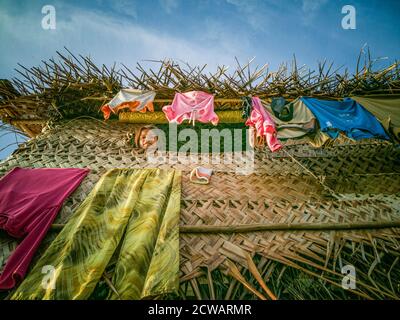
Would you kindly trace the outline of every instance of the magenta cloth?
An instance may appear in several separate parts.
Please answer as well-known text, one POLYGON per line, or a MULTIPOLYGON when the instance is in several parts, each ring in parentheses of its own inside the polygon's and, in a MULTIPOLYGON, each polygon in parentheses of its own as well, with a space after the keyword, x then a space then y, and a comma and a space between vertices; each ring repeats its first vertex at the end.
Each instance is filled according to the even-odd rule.
POLYGON ((274 152, 282 148, 282 145, 277 138, 277 133, 274 121, 269 114, 265 109, 262 104, 261 100, 257 97, 252 97, 252 110, 250 116, 247 120, 245 125, 254 127, 256 131, 257 137, 261 137, 265 139, 271 151, 274 152))
POLYGON ((0 276, 0 289, 10 289, 14 287, 16 283, 22 280, 34 255, 40 244, 54 220, 64 201, 79 185, 88 173, 89 169, 63 168, 40 168, 36 169, 22 168, 14 168, 0 180, 0 229, 4 229, 11 236, 17 238, 22 238, 22 240, 9 258, 0 276))
POLYGON ((195 121, 196 120, 200 122, 205 123, 211 122, 214 125, 218 125, 219 119, 217 115, 214 111, 214 95, 200 91, 191 91, 184 93, 176 93, 174 97, 173 101, 171 105, 164 106, 162 109, 166 116, 169 122, 181 124, 183 120, 195 121))

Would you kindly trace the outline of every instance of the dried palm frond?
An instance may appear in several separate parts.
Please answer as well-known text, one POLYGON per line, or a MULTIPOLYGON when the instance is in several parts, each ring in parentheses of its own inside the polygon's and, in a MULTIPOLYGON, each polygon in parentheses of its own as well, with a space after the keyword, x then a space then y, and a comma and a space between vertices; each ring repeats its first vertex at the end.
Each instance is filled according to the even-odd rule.
POLYGON ((171 60, 147 61, 157 67, 147 69, 137 62, 136 70, 131 70, 124 63, 120 69, 114 64, 111 68, 104 65, 96 66, 90 57, 74 54, 65 47, 66 53, 57 52, 58 59, 51 58, 47 61, 43 61, 41 66, 29 68, 19 64, 18 73, 20 77, 9 80, 0 80, 0 117, 4 122, 11 123, 29 135, 37 133, 34 127, 31 133, 19 126, 18 121, 30 119, 58 120, 64 118, 69 119, 84 115, 101 118, 99 107, 109 100, 123 87, 132 87, 145 90, 154 90, 158 93, 155 105, 158 110, 178 92, 193 90, 201 90, 215 94, 217 98, 228 99, 228 102, 216 102, 216 109, 236 109, 241 108, 240 100, 234 101, 229 99, 237 99, 246 95, 257 95, 263 98, 278 96, 293 98, 304 95, 324 98, 340 98, 354 94, 363 95, 380 93, 391 94, 400 92, 400 69, 397 61, 384 68, 375 70, 377 59, 373 60, 369 52, 360 51, 354 75, 344 68, 334 68, 333 64, 326 61, 318 63, 317 71, 298 64, 294 55, 291 65, 281 64, 277 71, 270 71, 267 64, 260 67, 254 65, 254 59, 242 65, 236 58, 237 67, 230 72, 227 66, 218 66, 215 72, 210 72, 207 66, 191 66, 185 63, 180 64, 171 60))

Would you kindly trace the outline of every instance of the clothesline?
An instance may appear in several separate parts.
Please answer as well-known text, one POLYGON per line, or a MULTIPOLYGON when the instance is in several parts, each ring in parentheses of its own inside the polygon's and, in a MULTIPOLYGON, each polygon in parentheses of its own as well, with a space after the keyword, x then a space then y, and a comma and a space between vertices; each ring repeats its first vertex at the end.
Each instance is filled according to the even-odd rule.
POLYGON ((272 97, 271 103, 256 96, 244 96, 239 99, 216 99, 214 95, 201 91, 190 91, 183 93, 175 93, 173 100, 167 99, 155 99, 156 91, 144 91, 133 89, 121 89, 113 99, 101 107, 105 120, 109 119, 112 113, 117 114, 122 110, 130 109, 119 117, 122 122, 140 122, 158 124, 167 122, 181 124, 183 121, 209 123, 216 125, 220 122, 227 123, 238 123, 244 120, 246 125, 250 127, 249 141, 252 146, 261 147, 267 144, 271 151, 276 152, 283 147, 279 139, 298 138, 312 134, 310 144, 319 147, 331 140, 337 138, 342 133, 351 139, 358 140, 366 138, 391 139, 400 140, 400 116, 395 101, 390 101, 383 99, 371 101, 367 98, 357 97, 332 100, 324 100, 308 97, 300 97, 293 100, 282 97, 272 97), (241 103, 242 111, 221 111, 221 117, 229 113, 229 117, 221 118, 214 110, 216 101, 241 103), (153 105, 156 101, 163 102, 162 113, 154 113, 153 105), (383 111, 376 105, 383 105, 383 111), (152 111, 147 114, 146 110, 152 111))
POLYGON ((294 156, 290 154, 284 149, 283 148, 283 152, 287 154, 290 158, 302 168, 313 177, 321 184, 323 188, 327 190, 333 197, 340 198, 340 195, 339 195, 332 189, 324 183, 320 176, 315 175, 311 170, 300 163, 294 156))
MULTIPOLYGON (((241 103, 243 99, 239 98, 215 98, 214 101, 216 103, 241 103)), ((173 101, 173 98, 156 98, 152 101, 155 103, 169 103, 173 101)), ((86 97, 78 100, 83 101, 92 100, 101 101, 109 99, 108 97, 86 97)), ((318 96, 318 98, 325 98, 331 100, 343 100, 343 98, 324 96, 318 96)), ((265 100, 270 100, 275 97, 266 97, 260 96, 265 100)), ((293 101, 297 98, 288 98, 285 100, 289 101, 293 101)))

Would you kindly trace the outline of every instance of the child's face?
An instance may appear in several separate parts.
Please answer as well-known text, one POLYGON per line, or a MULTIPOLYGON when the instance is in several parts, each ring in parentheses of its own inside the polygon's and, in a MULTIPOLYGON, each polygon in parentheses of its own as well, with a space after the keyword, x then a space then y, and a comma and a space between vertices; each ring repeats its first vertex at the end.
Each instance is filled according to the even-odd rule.
POLYGON ((141 131, 139 139, 139 143, 141 148, 146 149, 150 146, 154 144, 158 139, 157 135, 150 129, 148 128, 146 128, 141 131))

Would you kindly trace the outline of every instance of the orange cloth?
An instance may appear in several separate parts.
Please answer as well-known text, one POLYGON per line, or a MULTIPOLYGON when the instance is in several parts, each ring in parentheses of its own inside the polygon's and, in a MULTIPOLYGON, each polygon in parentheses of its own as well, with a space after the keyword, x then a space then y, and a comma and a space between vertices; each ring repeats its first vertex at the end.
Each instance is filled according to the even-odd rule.
POLYGON ((122 89, 110 102, 102 106, 100 110, 102 111, 105 120, 109 119, 112 113, 117 114, 120 110, 125 109, 129 109, 130 112, 134 112, 138 111, 143 113, 149 111, 154 113, 154 108, 153 101, 156 94, 152 91, 143 91, 132 89, 122 89))

